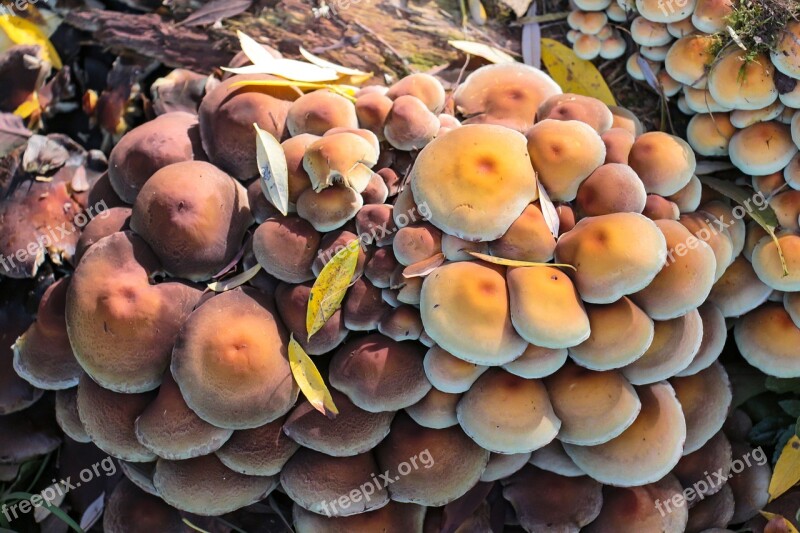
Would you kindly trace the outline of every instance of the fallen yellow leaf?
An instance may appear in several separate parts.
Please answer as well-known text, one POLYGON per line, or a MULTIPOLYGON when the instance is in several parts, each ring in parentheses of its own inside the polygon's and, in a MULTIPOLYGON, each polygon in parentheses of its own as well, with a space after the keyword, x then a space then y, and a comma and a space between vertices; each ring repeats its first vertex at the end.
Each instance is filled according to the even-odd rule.
POLYGON ((774 500, 786 492, 800 481, 800 437, 794 435, 785 445, 777 462, 769 486, 768 491, 770 495, 770 500, 774 500))
POLYGON ((12 15, 0 15, 0 28, 10 41, 17 45, 38 45, 42 50, 43 58, 47 60, 54 68, 58 69, 62 68, 62 63, 58 54, 51 42, 41 29, 36 25, 28 20, 12 15))
POLYGON ((497 265, 515 267, 553 267, 568 268, 577 271, 577 270, 574 266, 567 264, 533 262, 509 259, 502 258, 472 251, 466 251, 472 256, 478 259, 497 265))
POLYGON ((234 87, 251 86, 255 87, 259 86, 270 87, 294 87, 300 89, 311 89, 315 90, 322 89, 328 89, 354 102, 356 101, 354 94, 359 89, 346 85, 325 84, 310 82, 302 82, 290 80, 244 80, 246 81, 236 82, 230 86, 234 87))
POLYGON ((798 533, 798 530, 794 526, 789 520, 782 516, 777 514, 764 511, 760 511, 760 514, 765 518, 770 521, 775 519, 779 519, 783 521, 787 531, 790 533, 798 533))
POLYGON ((339 308, 349 286, 352 277, 356 269, 360 248, 360 241, 356 239, 351 241, 331 258, 323 268, 314 283, 309 296, 306 321, 306 326, 309 338, 323 327, 326 322, 339 308))
POLYGON ((334 419, 339 413, 334 403, 330 393, 320 373, 311 359, 292 335, 289 344, 289 357, 290 365, 294 378, 300 389, 314 408, 329 418, 334 419))
POLYGON ((559 84, 564 92, 573 93, 596 98, 608 105, 617 105, 614 97, 602 76, 595 66, 590 62, 577 57, 572 49, 552 39, 542 37, 541 42, 542 61, 551 77, 559 84))
POLYGON ((25 119, 29 117, 36 112, 40 110, 41 106, 38 97, 37 93, 34 92, 26 101, 21 104, 15 109, 13 113, 21 118, 25 119))

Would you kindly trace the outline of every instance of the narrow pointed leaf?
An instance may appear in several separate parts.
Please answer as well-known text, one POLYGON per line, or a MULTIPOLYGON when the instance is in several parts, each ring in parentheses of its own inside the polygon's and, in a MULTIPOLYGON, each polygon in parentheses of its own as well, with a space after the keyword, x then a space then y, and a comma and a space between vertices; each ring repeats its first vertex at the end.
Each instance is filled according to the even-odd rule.
MULTIPOLYGON (((539 21, 534 20, 523 24, 521 40, 521 49, 524 63, 537 68, 541 68, 541 26, 539 21)), ((527 17, 536 17, 537 5, 538 0, 534 0, 531 4, 527 12, 527 17)))
POLYGON ((256 132, 257 156, 257 164, 261 178, 261 187, 267 198, 285 217, 288 213, 289 196, 288 185, 288 168, 284 150, 279 141, 271 134, 253 123, 256 132))
POLYGON ((300 54, 309 62, 319 67, 327 69, 331 69, 342 75, 359 77, 362 76, 372 77, 370 73, 347 67, 334 63, 314 55, 301 46, 299 49, 300 54))
POLYGON ((357 239, 350 242, 340 251, 331 258, 324 267, 315 281, 309 296, 306 321, 306 326, 309 339, 324 326, 327 321, 340 307, 352 277, 355 272, 359 255, 359 242, 357 239))
POLYGON ((515 267, 547 267, 568 268, 577 271, 575 267, 569 264, 551 263, 532 262, 517 260, 501 258, 473 251, 466 251, 472 256, 478 259, 497 265, 515 267))
POLYGON ((552 39, 545 38, 541 39, 542 47, 542 61, 550 75, 559 85, 565 93, 573 93, 596 98, 609 105, 617 105, 614 97, 602 75, 591 62, 578 58, 572 49, 552 39))
POLYGON ((257 264, 256 265, 234 277, 221 281, 213 282, 208 284, 208 289, 209 289, 215 292, 224 292, 239 287, 257 275, 261 269, 261 265, 257 264))
POLYGON ((542 186, 541 182, 538 182, 539 196, 540 207, 544 218, 547 225, 554 237, 558 237, 560 229, 560 219, 557 211, 545 188, 542 186))
POLYGON ((503 51, 495 47, 485 44, 473 41, 453 40, 447 42, 453 47, 467 54, 481 57, 493 63, 516 63, 515 58, 503 51))
POLYGON ((793 435, 784 447, 778 460, 775 466, 768 490, 772 501, 786 492, 800 481, 800 437, 793 435))
POLYGON ((237 29, 237 36, 242 51, 253 64, 253 65, 257 65, 269 63, 275 59, 263 46, 254 39, 243 32, 237 29))
POLYGON ((290 341, 288 350, 290 365, 294 378, 300 389, 314 408, 330 419, 335 419, 339 412, 319 371, 311 359, 292 335, 290 341))

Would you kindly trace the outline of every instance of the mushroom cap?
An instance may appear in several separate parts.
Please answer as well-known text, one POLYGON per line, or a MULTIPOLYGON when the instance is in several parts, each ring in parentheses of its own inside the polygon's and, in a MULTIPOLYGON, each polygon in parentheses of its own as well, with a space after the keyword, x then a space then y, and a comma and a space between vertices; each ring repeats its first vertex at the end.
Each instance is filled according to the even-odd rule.
POLYGON ((380 140, 384 140, 383 135, 386 119, 392 107, 393 102, 392 99, 383 94, 375 92, 359 95, 355 102, 355 110, 360 128, 366 129, 374 133, 380 140))
POLYGON ((576 477, 585 476, 584 472, 578 468, 572 460, 566 453, 560 440, 556 439, 544 447, 534 451, 531 455, 530 464, 544 470, 568 477, 576 477))
POLYGON ((699 113, 692 117, 687 127, 687 140, 697 154, 705 156, 727 156, 729 152, 729 146, 731 139, 737 130, 730 121, 730 113, 699 113))
POLYGON ((457 426, 441 429, 425 428, 416 424, 406 413, 400 413, 395 417, 389 436, 374 449, 380 471, 403 473, 402 466, 418 458, 417 466, 386 487, 393 501, 432 506, 444 505, 462 496, 477 483, 489 460, 489 452, 476 444, 457 426))
POLYGON ((360 210, 355 219, 357 234, 368 236, 368 244, 374 244, 380 247, 391 245, 398 229, 393 217, 394 206, 390 204, 376 203, 377 204, 366 205, 360 210))
POLYGON ((581 14, 583 15, 580 21, 579 30, 584 34, 595 36, 600 33, 607 24, 608 20, 606 13, 597 11, 588 11, 581 14))
POLYGON ((725 318, 740 316, 751 311, 766 301, 773 289, 759 279, 752 265, 744 255, 740 255, 726 270, 722 277, 714 284, 708 299, 719 308, 725 318))
MULTIPOLYGON (((288 179, 288 198, 290 210, 297 201, 301 193, 307 189, 312 187, 311 179, 304 166, 304 159, 307 149, 313 144, 321 138, 311 134, 301 134, 287 139, 281 143, 287 163, 288 179)), ((267 196, 265 189, 266 182, 262 179, 258 179, 259 187, 266 198, 267 196)))
POLYGON ((387 490, 375 476, 380 472, 372 452, 346 457, 331 457, 313 450, 300 448, 282 469, 280 478, 282 487, 294 502, 307 510, 332 517, 350 516, 381 508, 389 502, 387 490), (368 484, 374 492, 369 495, 365 489, 368 484))
POLYGON ((577 531, 586 526, 596 518, 601 511, 603 503, 601 484, 585 476, 577 477, 567 477, 528 465, 508 478, 502 481, 504 498, 510 502, 522 527, 527 531, 577 531))
POLYGON ((790 189, 770 197, 769 202, 778 219, 779 226, 783 228, 796 231, 800 229, 799 223, 800 213, 800 191, 790 189))
POLYGON ((592 446, 580 446, 564 443, 564 449, 577 466, 593 478, 608 485, 631 487, 655 482, 665 476, 678 462, 681 456, 686 435, 686 426, 680 405, 671 386, 666 381, 636 388, 642 407, 641 412, 632 425, 619 436, 603 444, 592 446))
POLYGON ((174 508, 165 503, 160 497, 144 492, 128 479, 123 478, 115 487, 105 504, 102 527, 107 533, 120 533, 134 531, 157 531, 165 533, 181 533, 186 530, 180 513, 174 508))
POLYGON ((665 265, 649 285, 637 293, 631 295, 631 299, 655 320, 666 320, 680 316, 698 307, 706 300, 714 284, 717 265, 713 249, 705 242, 696 237, 678 221, 660 220, 655 222, 665 238, 669 252, 665 265))
POLYGON ((62 438, 54 419, 52 404, 46 400, 42 400, 35 403, 28 409, 0 416, 0 464, 6 465, 10 464, 19 465, 33 459, 50 453, 59 448, 62 442, 62 438))
POLYGON ((590 324, 582 302, 573 283, 565 273, 555 267, 521 267, 509 269, 507 279, 512 323, 517 332, 527 341, 537 346, 556 349, 574 347, 586 340, 590 334, 590 324))
POLYGON ((373 413, 361 409, 351 402, 347 396, 336 390, 331 390, 332 398, 339 411, 334 421, 320 412, 308 401, 302 402, 294 408, 285 421, 283 428, 284 433, 302 446, 334 457, 351 456, 367 452, 376 446, 388 433, 394 413, 390 411, 373 413))
POLYGON ((667 251, 665 238, 655 223, 639 213, 615 213, 581 219, 574 228, 559 238, 555 253, 556 262, 573 265, 577 270, 574 276, 575 284, 583 300, 589 303, 611 303, 626 295, 639 291, 651 283, 663 266, 667 251), (638 243, 634 248, 629 244, 633 242, 638 243))
MULTIPOLYGON (((671 47, 669 43, 668 45, 656 46, 641 46, 639 52, 642 57, 651 61, 663 62, 665 59, 671 47)), ((668 83, 662 83, 663 87, 663 90, 671 96, 678 93, 682 87, 682 83, 676 82, 665 70, 659 70, 657 75, 659 80, 663 80, 668 83), (677 84, 677 89, 674 88, 677 84)))
POLYGON ((351 283, 355 281, 362 275, 367 258, 367 244, 366 237, 362 234, 358 235, 345 229, 325 233, 321 240, 319 248, 312 266, 312 270, 315 276, 318 276, 326 265, 336 254, 344 249, 354 241, 359 240, 360 244, 357 262, 355 271, 351 279, 351 283))
POLYGON ((695 212, 698 209, 702 200, 702 184, 697 176, 693 175, 688 184, 674 195, 669 196, 669 200, 673 202, 678 206, 681 213, 695 212))
POLYGON ((782 305, 775 303, 766 303, 742 317, 737 321, 734 332, 737 347, 742 355, 749 363, 768 375, 785 378, 800 377, 800 357, 798 357, 797 347, 800 340, 800 328, 793 322, 792 318, 782 305))
POLYGON ((670 43, 673 39, 668 30, 666 24, 649 17, 638 16, 631 22, 631 36, 635 43, 644 46, 662 46, 670 43))
POLYGON ((731 112, 733 108, 723 105, 717 101, 707 89, 695 89, 685 85, 684 90, 685 107, 690 111, 684 111, 685 114, 699 113, 731 112))
POLYGON ((733 0, 697 0, 696 7, 692 15, 691 20, 694 26, 701 31, 710 34, 714 34, 724 29, 727 23, 728 17, 733 13, 734 5, 733 0))
POLYGON ((729 480, 728 485, 732 488, 735 504, 735 510, 730 523, 741 523, 757 515, 771 499, 768 490, 771 477, 771 471, 768 459, 746 465, 741 458, 748 458, 753 457, 755 452, 748 444, 739 442, 731 442, 732 454, 735 459, 731 469, 735 474, 729 480))
POLYGON ((234 471, 243 474, 259 476, 268 476, 277 475, 283 466, 300 447, 296 442, 286 435, 283 429, 286 417, 282 417, 256 428, 235 431, 232 436, 221 448, 216 451, 216 455, 225 466, 234 471))
POLYGON ((800 293, 792 293, 788 292, 784 294, 784 307, 796 325, 800 328, 800 293))
POLYGON ((564 367, 544 381, 555 413, 562 423, 557 437, 561 442, 585 446, 590 446, 605 443, 618 436, 632 424, 641 410, 641 403, 634 389, 621 373, 614 371, 597 372, 588 370, 568 362, 564 367))
POLYGON ((130 220, 130 227, 147 242, 161 261, 166 271, 174 276, 199 281, 208 279, 221 270, 232 260, 240 247, 245 233, 252 221, 246 189, 222 171, 207 162, 191 161, 169 165, 156 172, 145 184, 137 197, 130 220))
POLYGON ((679 21, 691 16, 697 4, 697 0, 688 0, 684 2, 676 2, 668 5, 668 9, 664 8, 663 2, 659 3, 658 0, 636 0, 636 8, 640 14, 649 20, 666 23, 679 21))
POLYGON ((545 348, 529 344, 521 355, 511 362, 501 365, 503 369, 510 373, 526 379, 538 379, 549 375, 557 371, 566 362, 569 352, 565 349, 557 349, 545 348))
POLYGON ((787 182, 780 171, 763 176, 753 176, 751 184, 753 188, 756 192, 759 192, 768 197, 782 189, 787 182))
POLYGON ((722 485, 720 491, 697 502, 689 511, 689 519, 686 526, 686 531, 701 531, 704 533, 729 533, 732 531, 724 527, 733 522, 732 521, 735 505, 733 492, 729 484, 722 485))
POLYGON ((26 305, 27 295, 23 285, 0 280, 0 340, 0 415, 5 415, 25 409, 33 404, 41 398, 43 391, 34 387, 16 373, 13 367, 13 353, 12 346, 17 338, 29 327, 33 320, 29 310, 26 305))
POLYGON ((790 292, 800 291, 800 234, 789 232, 780 232, 777 238, 787 264, 788 275, 784 275, 776 244, 771 238, 763 237, 755 247, 752 253, 752 265, 760 280, 775 290, 790 292))
POLYGON ((337 310, 326 322, 322 328, 309 339, 306 327, 306 321, 309 299, 312 287, 311 283, 296 285, 280 283, 275 292, 276 307, 282 321, 295 339, 309 355, 322 355, 334 349, 343 342, 347 334, 341 309, 337 310))
POLYGON ((239 82, 278 79, 277 77, 261 75, 237 75, 225 80, 205 96, 199 108, 199 122, 203 148, 212 163, 239 180, 246 180, 259 175, 256 156, 256 135, 253 125, 255 123, 279 140, 283 138, 286 130, 286 118, 293 100, 299 96, 299 91, 293 88, 285 87, 233 86, 239 82))
POLYGON ((173 163, 195 160, 205 160, 205 155, 201 146, 200 135, 197 115, 185 112, 173 112, 164 114, 129 131, 111 151, 108 162, 108 177, 111 185, 119 197, 128 204, 133 204, 144 183, 158 170, 173 163))
POLYGON ((633 133, 627 129, 619 127, 614 127, 604 133, 601 137, 606 147, 606 154, 605 165, 613 163, 627 165, 630 151, 635 141, 635 137, 633 133))
MULTIPOLYGON (((555 238, 550 230, 539 206, 531 203, 512 224, 503 236, 488 244, 488 253, 497 257, 524 261, 541 262, 549 262, 552 258, 556 243, 555 238)), ((481 250, 458 238, 450 236, 443 236, 443 249, 445 239, 456 240, 460 241, 459 249, 466 248, 481 252, 481 250)), ((461 255, 450 253, 461 260, 473 258, 467 254, 462 259, 461 255)))
POLYGON ((323 531, 327 533, 350 533, 356 531, 382 531, 388 533, 400 533, 414 531, 422 531, 426 510, 424 506, 394 502, 390 502, 379 509, 360 514, 343 517, 329 517, 305 510, 299 505, 294 505, 293 516, 294 528, 297 533, 318 533, 323 531))
POLYGON ((553 200, 570 201, 575 199, 579 186, 605 161, 606 155, 605 145, 597 132, 590 125, 574 120, 560 120, 546 119, 537 123, 526 133, 528 150, 531 163, 539 179, 553 200))
POLYGON ((775 102, 763 108, 755 110, 735 110, 731 112, 730 116, 732 124, 737 128, 742 129, 759 122, 763 122, 773 120, 782 116, 785 110, 785 106, 777 99, 775 102))
POLYGON ((169 363, 171 351, 181 326, 199 300, 202 291, 188 285, 172 282, 150 285, 148 280, 158 269, 157 259, 143 240, 130 232, 121 232, 102 239, 90 248, 75 271, 67 293, 66 308, 67 333, 76 358, 85 371, 102 386, 116 391, 130 393, 151 390, 158 386, 169 363))
POLYGON ((788 108, 800 109, 800 84, 795 84, 794 89, 790 91, 785 93, 779 94, 779 100, 788 108))
POLYGON ((534 124, 536 112, 541 103, 551 96, 562 93, 561 88, 547 75, 539 69, 519 63, 504 63, 484 66, 472 72, 456 90, 453 94, 456 107, 463 115, 469 117, 466 123, 475 122, 506 125, 522 133, 534 124))
POLYGON ((644 133, 644 126, 635 113, 621 106, 609 106, 613 116, 612 128, 620 128, 628 130, 633 135, 637 137, 644 133))
POLYGON ((153 484, 153 478, 157 462, 155 461, 143 463, 132 463, 125 461, 119 460, 120 469, 126 478, 143 491, 154 496, 158 496, 158 492, 153 484))
POLYGON ((425 331, 438 344, 453 355, 466 361, 487 366, 500 365, 510 362, 523 353, 527 344, 515 330, 512 324, 507 285, 503 274, 495 268, 471 261, 444 264, 427 276, 423 284, 420 303, 420 309, 425 331))
POLYGON ((694 33, 697 33, 697 29, 692 22, 692 17, 688 17, 676 22, 667 23, 667 27, 670 34, 677 39, 681 38, 694 33))
MULTIPOLYGON (((793 158, 783 171, 783 180, 791 187, 796 190, 800 190, 800 152, 793 157, 793 158)), ((798 124, 800 124, 799 120, 798 124)))
POLYGON ((381 289, 372 284, 366 277, 361 277, 348 288, 342 308, 342 316, 346 328, 351 331, 368 331, 376 329, 381 319, 390 307, 382 298, 381 289))
POLYGON ((480 446, 495 453, 511 454, 531 452, 548 444, 556 437, 562 424, 554 412, 544 384, 539 380, 529 380, 509 373, 499 368, 488 369, 462 397, 457 406, 457 417, 462 430, 480 446))
POLYGON ((429 223, 424 222, 402 227, 397 230, 394 236, 393 243, 394 256, 401 265, 408 266, 422 261, 428 259, 441 252, 442 231, 438 228, 429 223))
POLYGON ((251 476, 238 473, 226 468, 214 454, 181 461, 158 460, 154 476, 154 484, 160 495, 167 503, 178 509, 203 516, 216 516, 231 512, 266 498, 278 484, 278 478, 273 476, 251 476))
POLYGON ((673 471, 673 473, 679 480, 684 487, 694 487, 693 493, 688 494, 686 500, 690 507, 695 505, 704 499, 720 491, 727 483, 731 467, 731 444, 723 432, 719 431, 700 448, 683 456, 673 471), (707 476, 709 472, 717 472, 724 477, 722 481, 715 478, 709 483, 707 476))
POLYGON ((746 52, 737 47, 733 50, 723 55, 719 60, 715 62, 708 75, 708 90, 716 101, 722 105, 735 109, 748 110, 756 110, 768 106, 777 100, 778 94, 774 80, 774 67, 767 56, 763 54, 758 54, 753 58, 749 58, 746 52))
POLYGON ((461 396, 460 394, 445 393, 432 387, 429 392, 417 403, 405 409, 406 413, 418 424, 424 427, 436 429, 441 429, 453 426, 458 424, 456 409, 461 396))
POLYGON ((411 95, 404 95, 396 98, 386 119, 383 134, 388 143, 396 149, 406 151, 419 150, 432 141, 436 137, 440 127, 440 122, 436 115, 430 111, 423 100, 411 95))
POLYGON ((394 411, 413 405, 423 398, 432 387, 426 377, 423 366, 424 347, 415 342, 398 342, 380 334, 372 334, 367 336, 350 341, 340 348, 331 361, 329 372, 330 383, 336 389, 344 393, 358 407, 372 413, 387 411, 394 411))
POLYGON ((451 354, 435 344, 428 350, 423 361, 426 377, 435 388, 443 392, 452 393, 459 393, 466 392, 479 377, 486 371, 488 367, 465 361, 451 354))
POLYGON ((659 220, 677 220, 680 216, 680 209, 675 203, 659 195, 649 194, 646 201, 645 208, 642 214, 654 221, 659 220))
POLYGON ((703 325, 699 312, 695 309, 682 316, 668 320, 655 322, 655 332, 653 341, 643 356, 622 369, 622 373, 632 384, 639 385, 653 383, 674 376, 688 367, 700 349, 703 337, 703 325))
POLYGON ((800 52, 800 44, 797 43, 800 38, 800 22, 789 19, 781 32, 774 50, 771 51, 770 58, 776 69, 787 76, 796 80, 800 80, 800 61, 797 57, 800 52))
POLYGON ((595 216, 619 212, 631 212, 640 213, 644 210, 647 195, 644 185, 634 170, 626 164, 611 163, 604 164, 595 170, 586 180, 582 182, 577 192, 575 203, 580 213, 584 216, 595 216))
POLYGON ((27 331, 18 338, 12 348, 14 352, 14 370, 31 384, 42 389, 64 389, 76 386, 82 371, 73 353, 67 333, 65 315, 67 289, 70 283, 69 277, 58 280, 48 287, 39 303, 36 322, 29 327, 27 331))
POLYGON ((612 127, 613 115, 606 105, 598 99, 577 94, 567 93, 552 96, 543 102, 537 110, 537 120, 551 119, 558 120, 576 120, 590 125, 601 135, 612 127))
POLYGON ((671 47, 665 59, 665 68, 669 75, 677 81, 695 89, 705 89, 707 85, 707 76, 708 68, 713 62, 715 58, 712 52, 717 39, 714 35, 693 34, 680 37, 671 47))
POLYGON ((722 352, 726 343, 728 334, 727 325, 724 316, 716 305, 709 300, 702 305, 698 309, 703 325, 703 338, 699 349, 689 366, 675 376, 684 377, 693 375, 707 368, 718 359, 722 352))
MULTIPOLYGON (((604 59, 617 59, 623 56, 627 49, 627 44, 622 36, 615 32, 608 38, 602 41, 599 56, 604 59)), ((609 19, 613 18, 609 13, 609 19)))
POLYGON ((364 202, 363 197, 352 188, 341 185, 334 185, 317 192, 310 188, 304 191, 299 197, 296 205, 298 215, 312 224, 318 232, 328 232, 338 229, 354 217, 363 206, 364 202))
POLYGON ((287 355, 288 338, 271 301, 261 293, 249 288, 240 288, 214 296, 193 312, 182 327, 174 348, 171 370, 187 404, 202 419, 218 427, 230 429, 254 428, 274 420, 286 413, 296 401, 299 390, 292 376, 287 355))
POLYGON ((289 283, 301 283, 314 279, 314 274, 311 268, 320 244, 321 236, 309 222, 297 216, 278 216, 267 219, 257 228, 253 235, 253 251, 256 258, 265 271, 280 280, 289 283))
POLYGON ((104 389, 92 380, 88 375, 84 373, 79 380, 77 399, 79 416, 85 430, 97 447, 116 458, 133 462, 145 462, 154 460, 157 456, 137 440, 134 428, 135 421, 139 416, 155 398, 156 392, 132 394, 123 394, 104 389))
POLYGON ((377 137, 367 130, 335 128, 307 146, 303 159, 303 167, 309 177, 311 185, 315 191, 319 192, 335 183, 340 183, 352 188, 359 194, 365 189, 372 175, 371 168, 377 163, 379 152, 377 137))
POLYGON ((292 103, 286 118, 286 125, 291 137, 304 133, 322 136, 329 130, 337 127, 352 128, 358 128, 358 121, 354 105, 345 97, 327 90, 318 90, 303 95, 292 103))
POLYGON ((127 207, 111 207, 104 211, 101 216, 94 217, 82 230, 76 248, 73 264, 77 265, 88 248, 101 239, 114 233, 129 229, 130 216, 132 212, 131 208, 127 207))
POLYGON ((77 386, 69 389, 63 389, 56 392, 55 399, 55 410, 56 420, 59 426, 65 434, 73 440, 82 443, 87 443, 91 442, 91 437, 87 434, 79 417, 77 402, 77 386))
POLYGON ((675 532, 684 531, 688 518, 688 505, 666 507, 670 512, 660 510, 676 498, 682 498, 683 488, 674 475, 668 475, 664 478, 643 486, 625 487, 604 486, 602 492, 603 508, 596 520, 584 529, 589 533, 599 533, 607 531, 623 531, 633 523, 639 531, 652 531, 675 532))
POLYGON ((422 322, 419 310, 415 306, 402 304, 398 299, 395 307, 391 309, 383 316, 378 324, 378 331, 383 335, 399 342, 409 340, 418 340, 422 334, 424 328, 422 322))
POLYGON ((588 304, 584 307, 589 319, 591 331, 590 337, 582 343, 569 349, 569 355, 577 363, 586 368, 598 371, 616 369, 627 365, 640 358, 650 346, 654 338, 654 322, 648 315, 628 298, 624 297, 607 305, 588 304))
POLYGON ((490 125, 472 125, 457 128, 437 138, 421 151, 414 164, 410 177, 413 196, 418 206, 426 206, 431 224, 450 234, 471 241, 491 241, 504 234, 529 203, 538 197, 536 176, 529 159, 525 138, 521 134, 500 126, 490 125), (470 151, 464 151, 464 146, 470 146, 470 151))
POLYGON ((396 100, 402 96, 411 95, 421 100, 432 113, 440 113, 445 105, 445 90, 441 83, 433 76, 423 73, 415 73, 401 79, 392 85, 387 91, 386 96, 392 100, 396 100))
POLYGON ((653 193, 665 196, 675 194, 688 184, 694 174, 696 166, 695 154, 687 142, 679 138, 663 132, 649 132, 638 137, 631 149, 629 157, 629 164, 643 182, 648 193, 653 193))
POLYGON ((140 443, 160 457, 172 460, 181 460, 208 454, 218 450, 232 435, 234 431, 215 427, 199 418, 189 407, 184 400, 178 387, 171 375, 167 373, 162 382, 156 398, 148 405, 135 422, 135 434, 140 443))
POLYGON ((684 455, 691 453, 699 449, 704 445, 722 428, 732 401, 732 394, 731 385, 724 367, 720 363, 716 362, 707 368, 693 375, 684 377, 675 377, 670 380, 683 410, 687 428, 687 434, 684 449, 684 455))
POLYGON ((681 215, 679 222, 691 232, 698 241, 703 242, 710 246, 716 259, 714 280, 715 282, 720 279, 734 258, 733 240, 730 230, 725 226, 725 222, 710 212, 700 211, 681 215))
POLYGON ((585 60, 590 61, 598 57, 602 48, 602 42, 597 35, 592 34, 580 33, 573 45, 573 50, 576 56, 585 60))
POLYGON ((765 175, 783 170, 790 162, 799 149, 792 141, 790 127, 777 121, 756 123, 735 133, 731 139, 729 149, 731 161, 739 170, 749 175, 765 175))
POLYGON ((530 451, 529 453, 511 454, 491 454, 489 462, 481 477, 481 482, 490 482, 505 479, 521 469, 529 462, 531 455, 530 451))

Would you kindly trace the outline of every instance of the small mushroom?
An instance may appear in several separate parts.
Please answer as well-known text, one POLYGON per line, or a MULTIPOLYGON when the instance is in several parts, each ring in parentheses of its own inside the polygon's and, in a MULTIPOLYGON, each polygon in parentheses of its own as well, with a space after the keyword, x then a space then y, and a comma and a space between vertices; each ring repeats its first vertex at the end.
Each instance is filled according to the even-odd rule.
POLYGON ((687 428, 687 435, 684 447, 684 455, 694 452, 707 443, 722 427, 732 402, 732 390, 728 376, 723 366, 716 362, 704 370, 693 375, 684 377, 675 377, 670 380, 683 410, 687 428))
POLYGON ((604 486, 602 493, 603 507, 597 519, 585 528, 586 533, 602 533, 608 531, 623 531, 632 524, 636 524, 637 531, 684 532, 688 519, 688 506, 684 503, 679 506, 671 503, 675 498, 682 502, 682 487, 674 475, 668 475, 661 479, 642 486, 624 487, 604 486))
POLYGON ((708 90, 716 101, 722 105, 733 109, 748 110, 757 110, 770 105, 777 100, 778 94, 774 79, 774 66, 766 55, 758 54, 753 57, 748 57, 746 52, 737 47, 722 55, 713 65, 708 74, 708 90))
POLYGON ((450 393, 462 393, 468 391, 475 381, 486 371, 488 367, 468 362, 454 356, 437 345, 427 351, 423 363, 426 376, 433 386, 440 391, 450 393))
POLYGON ((456 411, 461 395, 443 392, 432 387, 420 401, 413 405, 406 408, 405 411, 415 422, 421 426, 434 429, 442 429, 456 425, 458 422, 456 411))
POLYGON ((510 373, 526 379, 537 379, 545 377, 552 374, 562 367, 566 361, 568 356, 568 351, 562 348, 560 349, 546 348, 530 344, 519 357, 512 361, 503 365, 502 368, 510 373))
POLYGON ((649 132, 638 137, 632 147, 629 157, 629 163, 631 167, 638 175, 644 184, 647 192, 666 196, 675 194, 688 184, 694 174, 696 166, 695 154, 687 142, 677 137, 661 132, 649 132))
POLYGON ((766 374, 782 378, 800 377, 800 361, 797 356, 797 347, 800 340, 800 328, 793 322, 792 318, 782 305, 777 303, 768 303, 761 306, 740 318, 735 325, 734 335, 738 349, 746 361, 766 374))
POLYGON ((713 286, 708 299, 719 308, 724 317, 728 318, 741 316, 755 309, 767 300, 773 289, 760 280, 748 259, 743 255, 736 258, 732 264, 728 267, 723 275, 713 286))
POLYGON ((280 280, 289 283, 301 283, 314 279, 312 268, 320 243, 321 236, 309 222, 297 216, 285 216, 278 215, 264 221, 256 230, 253 235, 253 252, 258 262, 266 272, 280 280))
POLYGON ((123 533, 131 531, 133 526, 137 528, 147 528, 151 531, 157 531, 165 533, 180 533, 186 530, 180 513, 157 496, 144 492, 127 479, 123 479, 114 488, 105 504, 102 524, 103 530, 109 533, 123 533))
POLYGON ((337 127, 352 128, 358 128, 358 121, 354 105, 343 96, 327 90, 318 90, 303 95, 292 103, 286 118, 286 126, 291 136, 296 136, 303 133, 309 133, 315 135, 322 136, 329 130, 337 127))
POLYGON ((258 476, 270 476, 277 475, 285 464, 301 446, 284 433, 283 428, 286 418, 282 417, 271 422, 255 428, 234 431, 230 439, 219 449, 215 452, 220 461, 231 470, 243 474, 258 476))

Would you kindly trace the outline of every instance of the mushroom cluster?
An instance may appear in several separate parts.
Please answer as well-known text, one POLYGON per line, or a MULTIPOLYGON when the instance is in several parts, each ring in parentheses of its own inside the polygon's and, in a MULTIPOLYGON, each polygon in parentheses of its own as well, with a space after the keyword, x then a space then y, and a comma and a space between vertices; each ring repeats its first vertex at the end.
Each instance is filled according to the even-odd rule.
MULTIPOLYGON (((717 360, 728 336, 725 318, 764 301, 759 290, 740 290, 739 279, 758 280, 744 254, 769 259, 770 249, 740 221, 719 232, 718 222, 732 218, 732 203, 702 196, 694 151, 685 141, 662 132, 645 133, 633 114, 585 96, 566 94, 538 68, 502 63, 474 70, 449 96, 440 80, 424 73, 411 75, 386 88, 366 87, 351 95, 332 88, 302 92, 267 75, 241 74, 226 78, 203 98, 198 113, 170 112, 127 133, 109 156, 109 173, 91 191, 115 208, 87 225, 77 246, 75 273, 52 286, 34 322, 15 344, 14 368, 31 384, 57 391, 58 420, 65 433, 120 460, 127 478, 108 500, 105 524, 113 532, 136 509, 150 509, 161 531, 180 528, 178 511, 219 516, 262 500, 278 487, 294 502, 294 529, 302 532, 439 529, 446 506, 483 483, 496 483, 511 508, 506 521, 528 530, 619 531, 619 520, 633 520, 659 531, 696 531, 754 517, 767 501, 746 482, 716 487, 720 495, 663 515, 655 505, 693 486, 708 464, 730 465, 740 451, 721 433, 733 398, 727 373, 717 360), (313 284, 328 263, 355 240, 359 245, 357 264, 340 308, 310 337, 306 321, 313 284), (330 419, 301 395, 288 357, 292 338, 317 364, 339 414, 330 419), (278 166, 262 143, 266 134, 279 141, 286 168, 286 205, 276 201, 267 175, 278 166), (208 292, 203 286, 236 268, 258 272, 234 289, 208 292), (580 495, 568 505, 561 494, 580 495)), ((775 303, 751 335, 742 327, 755 352, 778 359, 782 370, 796 364, 790 336, 763 328, 784 328, 775 303)))

